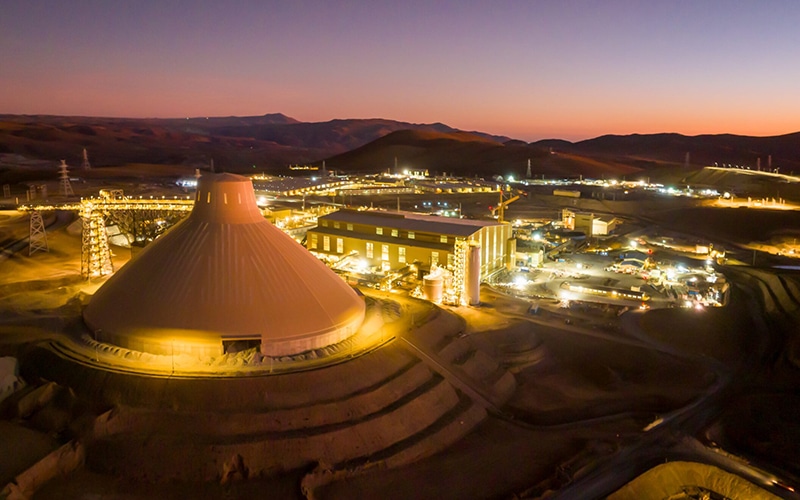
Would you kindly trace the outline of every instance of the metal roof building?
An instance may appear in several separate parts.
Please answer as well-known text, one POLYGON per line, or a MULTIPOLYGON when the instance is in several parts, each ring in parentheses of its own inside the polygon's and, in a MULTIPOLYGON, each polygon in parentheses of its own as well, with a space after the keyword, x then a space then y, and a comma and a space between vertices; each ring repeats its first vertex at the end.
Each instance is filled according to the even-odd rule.
POLYGON ((485 227, 498 226, 497 221, 452 218, 404 211, 371 211, 341 210, 322 217, 323 220, 327 220, 356 223, 377 227, 382 226, 405 230, 466 237, 471 235, 485 227))
POLYGON ((480 274, 482 278, 510 264, 515 252, 515 243, 510 225, 492 220, 461 219, 406 212, 340 210, 320 217, 318 227, 308 231, 306 243, 309 250, 334 256, 341 256, 356 253, 371 266, 380 267, 385 270, 401 268, 416 261, 423 269, 435 265, 445 267, 455 271, 463 269, 463 245, 470 243, 481 247, 480 274))
POLYGON ((340 278, 290 237, 265 220, 257 206, 250 179, 232 174, 204 174, 200 179, 193 210, 188 217, 150 245, 99 288, 84 311, 84 319, 99 340, 136 350, 158 354, 187 353, 210 355, 223 353, 225 342, 246 342, 260 346, 262 353, 273 356, 290 355, 340 342, 356 332, 364 318, 365 306, 363 299, 340 278))

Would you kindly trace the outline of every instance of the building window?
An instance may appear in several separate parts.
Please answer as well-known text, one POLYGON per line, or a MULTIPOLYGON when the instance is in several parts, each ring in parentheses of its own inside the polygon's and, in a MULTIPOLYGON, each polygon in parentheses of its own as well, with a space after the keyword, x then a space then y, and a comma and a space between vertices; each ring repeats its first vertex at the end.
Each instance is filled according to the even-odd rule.
POLYGON ((317 249, 318 247, 318 235, 316 234, 312 234, 311 237, 311 241, 310 245, 311 249, 317 249))
POLYGON ((348 223, 347 226, 347 230, 349 231, 353 231, 353 224, 348 223))
POLYGON ((448 242, 448 238, 447 235, 440 235, 440 242, 442 243, 446 243, 448 242))
POLYGON ((431 265, 438 265, 439 257, 439 253, 435 251, 432 251, 431 254, 431 265))
POLYGON ((391 236, 394 237, 398 237, 398 230, 396 229, 392 229, 391 232, 391 236))
POLYGON ((320 222, 321 226, 326 227, 328 226, 328 224, 327 220, 323 220, 321 221, 320 222))
POLYGON ((413 231, 409 231, 408 234, 408 239, 415 239, 415 233, 413 231))
POLYGON ((398 262, 401 263, 405 263, 406 261, 406 248, 404 247, 399 247, 398 250, 398 262))
POLYGON ((450 253, 448 253, 447 256, 447 267, 451 269, 455 268, 454 267, 454 255, 450 253))
POLYGON ((334 221, 333 226, 334 228, 339 229, 340 227, 340 223, 338 221, 334 221))
POLYGON ((384 261, 388 261, 389 259, 389 246, 388 244, 384 244, 382 245, 381 260, 384 261))
POLYGON ((344 248, 343 239, 341 238, 337 238, 337 253, 341 254, 344 253, 344 248))
POLYGON ((327 252, 331 251, 330 250, 330 237, 326 235, 327 236, 323 236, 323 250, 327 252))
POLYGON ((383 235, 383 228, 381 227, 377 227, 376 230, 376 234, 379 235, 383 235))
POLYGON ((366 257, 371 260, 374 256, 374 247, 373 243, 367 241, 366 246, 366 257))

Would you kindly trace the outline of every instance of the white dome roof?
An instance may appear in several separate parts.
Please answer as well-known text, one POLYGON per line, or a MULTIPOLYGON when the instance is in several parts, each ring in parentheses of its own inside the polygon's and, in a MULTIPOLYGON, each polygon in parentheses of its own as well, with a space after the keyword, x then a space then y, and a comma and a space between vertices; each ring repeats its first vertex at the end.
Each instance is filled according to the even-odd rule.
POLYGON ((269 355, 293 354, 339 342, 356 332, 364 318, 365 306, 363 299, 337 275, 290 237, 267 221, 258 209, 250 179, 232 174, 204 174, 200 179, 194 208, 188 217, 150 245, 99 288, 84 311, 84 320, 100 340, 143 351, 166 354, 170 352, 222 352, 222 340, 260 339, 262 352, 269 355))

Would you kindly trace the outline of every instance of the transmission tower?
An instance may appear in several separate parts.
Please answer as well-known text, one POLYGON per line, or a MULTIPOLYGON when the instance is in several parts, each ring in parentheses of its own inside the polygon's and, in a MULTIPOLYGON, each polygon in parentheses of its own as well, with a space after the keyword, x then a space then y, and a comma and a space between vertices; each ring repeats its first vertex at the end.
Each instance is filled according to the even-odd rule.
POLYGON ((32 210, 30 216, 29 245, 29 257, 38 251, 49 252, 49 248, 47 242, 46 231, 41 212, 37 210, 32 210))
POLYGON ((85 147, 83 150, 83 154, 82 169, 85 170, 90 170, 91 166, 88 157, 87 149, 85 147))
POLYGON ((74 193, 70 183, 68 172, 68 167, 65 160, 61 160, 61 164, 59 168, 60 175, 59 194, 63 196, 74 196, 74 193))

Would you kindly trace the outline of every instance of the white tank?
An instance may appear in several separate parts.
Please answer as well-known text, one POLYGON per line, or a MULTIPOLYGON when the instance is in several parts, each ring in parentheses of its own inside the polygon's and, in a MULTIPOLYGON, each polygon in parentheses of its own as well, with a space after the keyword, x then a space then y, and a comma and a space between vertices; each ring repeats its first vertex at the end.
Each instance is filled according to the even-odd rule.
POLYGON ((443 279, 441 275, 437 274, 430 274, 423 277, 423 284, 422 289, 424 298, 437 304, 442 302, 443 292, 443 279))
POLYGON ((480 245, 472 241, 468 248, 465 273, 465 286, 466 300, 469 305, 478 305, 480 302, 480 287, 481 249, 480 245))

